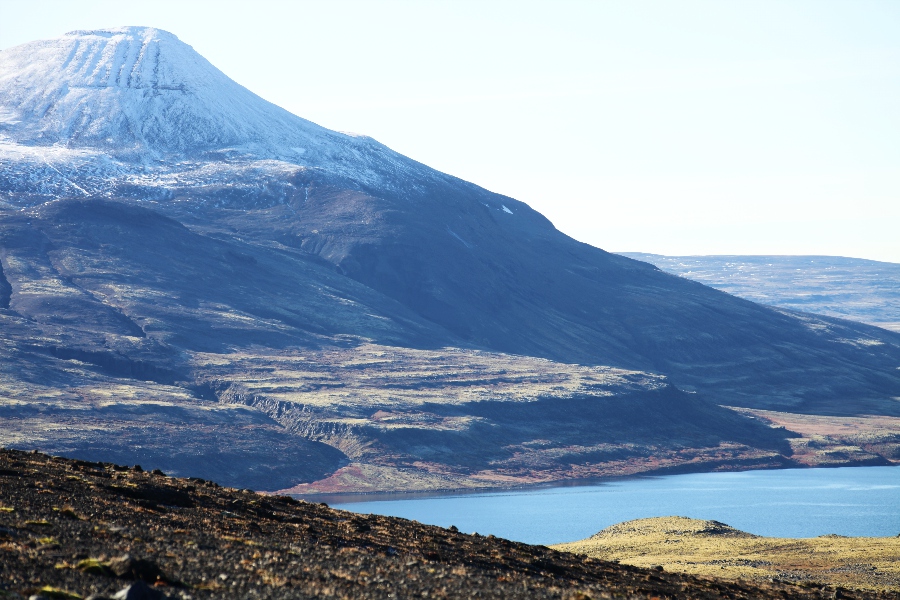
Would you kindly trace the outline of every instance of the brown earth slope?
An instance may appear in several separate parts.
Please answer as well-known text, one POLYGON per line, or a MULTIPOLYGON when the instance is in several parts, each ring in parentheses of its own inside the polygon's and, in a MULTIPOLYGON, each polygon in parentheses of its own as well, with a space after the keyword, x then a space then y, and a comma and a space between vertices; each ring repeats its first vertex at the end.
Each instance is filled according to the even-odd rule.
POLYGON ((264 496, 195 479, 176 479, 134 468, 48 457, 40 454, 1 450, 0 465, 0 599, 34 595, 47 598, 107 597, 131 584, 134 598, 142 580, 151 586, 144 598, 413 598, 689 598, 900 598, 900 594, 860 592, 774 583, 748 584, 637 568, 475 534, 470 535, 396 518, 358 515, 284 497, 264 496))

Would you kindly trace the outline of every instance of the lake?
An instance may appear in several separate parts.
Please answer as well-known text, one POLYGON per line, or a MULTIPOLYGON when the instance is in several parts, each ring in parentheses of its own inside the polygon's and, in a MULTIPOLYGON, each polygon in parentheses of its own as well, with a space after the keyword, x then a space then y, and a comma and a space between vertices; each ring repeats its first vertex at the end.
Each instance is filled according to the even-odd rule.
POLYGON ((626 479, 592 485, 538 488, 510 491, 417 497, 407 495, 352 497, 330 497, 332 507, 358 512, 396 516, 445 527, 456 525, 462 532, 476 532, 534 544, 550 544, 583 539, 612 524, 638 518, 675 515, 717 520, 753 534, 784 537, 811 537, 832 533, 850 536, 896 536, 900 531, 900 467, 849 467, 828 469, 800 469, 692 474, 626 479))

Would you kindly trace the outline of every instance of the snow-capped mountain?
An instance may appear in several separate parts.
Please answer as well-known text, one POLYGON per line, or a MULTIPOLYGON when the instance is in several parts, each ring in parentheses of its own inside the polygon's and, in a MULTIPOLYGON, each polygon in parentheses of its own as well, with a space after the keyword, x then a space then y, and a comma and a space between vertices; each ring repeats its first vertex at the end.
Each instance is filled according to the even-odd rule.
POLYGON ((310 168, 366 186, 388 186, 399 178, 408 181, 446 177, 367 138, 331 131, 283 110, 234 82, 193 49, 169 32, 147 27, 124 27, 89 31, 75 31, 58 38, 31 42, 0 52, 0 183, 5 194, 31 203, 63 195, 134 195, 165 198, 186 187, 228 184, 256 186, 260 179, 272 178, 281 181, 302 170, 310 168))
MULTIPOLYGON (((609 460, 627 459, 638 470, 685 465, 785 465, 793 447, 780 434, 718 405, 820 414, 900 416, 900 334, 852 322, 767 308, 571 239, 525 204, 429 168, 368 139, 329 131, 268 103, 225 76, 173 35, 146 27, 73 33, 0 52, 0 399, 13 398, 0 419, 0 445, 45 437, 48 449, 109 457, 169 456, 186 441, 230 474, 233 441, 241 442, 245 482, 266 456, 285 452, 279 481, 307 481, 350 465, 329 490, 405 479, 415 485, 447 486, 445 476, 527 482, 589 476, 609 460), (620 387, 615 398, 598 382, 569 389, 574 364, 660 374, 692 395, 667 387, 650 395, 620 387), (235 429, 236 413, 222 414, 212 401, 262 410, 273 421, 235 429), (288 453, 271 429, 275 421, 305 440, 288 453), (30 422, 40 402, 50 407, 43 422, 30 422), (474 351, 495 352, 484 366, 474 351), (291 464, 311 466, 301 474, 291 464)), ((852 461, 881 465, 887 459, 860 451, 852 461)))

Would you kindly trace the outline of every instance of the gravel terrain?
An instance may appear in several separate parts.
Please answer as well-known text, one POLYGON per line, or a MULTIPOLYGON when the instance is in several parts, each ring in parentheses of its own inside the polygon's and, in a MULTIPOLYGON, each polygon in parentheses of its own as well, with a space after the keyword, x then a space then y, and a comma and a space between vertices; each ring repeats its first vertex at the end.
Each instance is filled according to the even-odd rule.
POLYGON ((623 598, 899 598, 900 594, 881 594, 785 584, 753 584, 687 576, 656 569, 637 568, 475 534, 470 535, 402 519, 360 515, 278 496, 265 496, 196 479, 173 479, 160 473, 102 463, 92 463, 0 449, 0 598, 36 597, 59 598, 295 598, 623 598))

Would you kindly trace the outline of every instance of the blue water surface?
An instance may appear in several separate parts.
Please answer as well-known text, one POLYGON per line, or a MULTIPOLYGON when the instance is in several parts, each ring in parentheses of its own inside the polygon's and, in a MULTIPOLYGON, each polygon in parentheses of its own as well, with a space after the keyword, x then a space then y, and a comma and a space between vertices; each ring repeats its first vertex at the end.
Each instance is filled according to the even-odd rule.
POLYGON ((594 485, 545 488, 473 494, 391 498, 370 496, 373 500, 332 502, 334 507, 357 512, 396 516, 447 527, 455 524, 462 532, 476 532, 534 544, 549 544, 583 539, 612 524, 638 518, 675 515, 701 519, 714 519, 754 534, 783 537, 811 537, 832 533, 850 536, 896 536, 900 531, 900 467, 850 467, 829 469, 801 469, 693 474, 628 479, 594 485))

